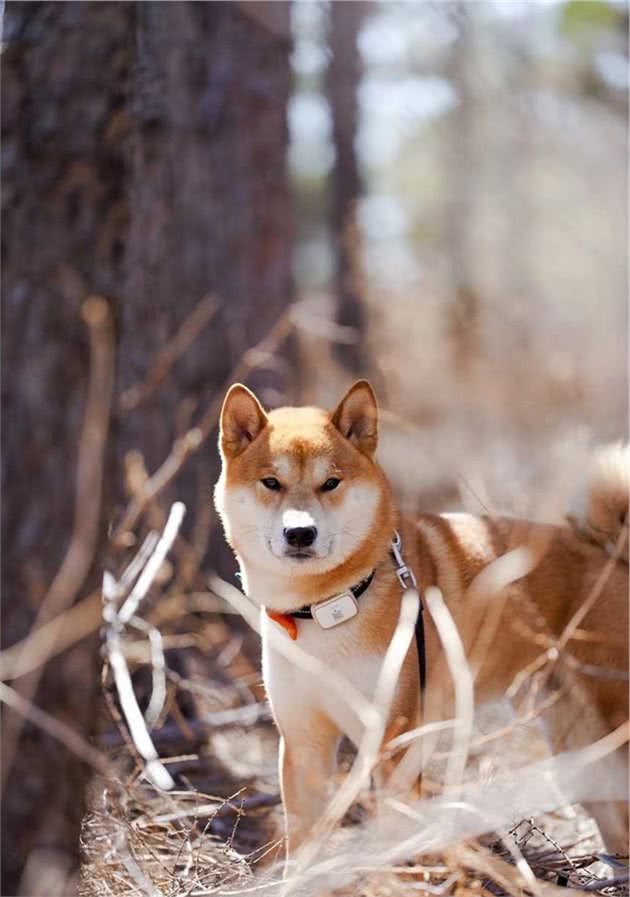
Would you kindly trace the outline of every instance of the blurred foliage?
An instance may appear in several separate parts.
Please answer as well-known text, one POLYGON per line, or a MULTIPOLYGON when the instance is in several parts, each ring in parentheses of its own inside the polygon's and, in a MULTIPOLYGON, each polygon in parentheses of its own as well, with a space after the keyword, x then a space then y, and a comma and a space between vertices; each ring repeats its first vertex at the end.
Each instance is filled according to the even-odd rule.
POLYGON ((612 30, 618 27, 622 21, 621 11, 612 4, 603 0, 568 0, 561 8, 559 18, 559 30, 568 36, 582 40, 592 38, 595 33, 607 30, 612 30))

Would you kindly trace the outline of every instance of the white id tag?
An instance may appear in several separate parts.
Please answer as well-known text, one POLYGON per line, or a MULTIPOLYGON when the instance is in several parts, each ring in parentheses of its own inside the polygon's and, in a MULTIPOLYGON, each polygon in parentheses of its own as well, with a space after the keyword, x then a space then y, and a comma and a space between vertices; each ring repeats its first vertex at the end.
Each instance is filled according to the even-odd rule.
POLYGON ((311 613, 321 628, 326 629, 332 628, 347 621, 357 615, 358 611, 358 606, 356 600, 351 592, 345 592, 326 601, 317 604, 311 605, 311 613))

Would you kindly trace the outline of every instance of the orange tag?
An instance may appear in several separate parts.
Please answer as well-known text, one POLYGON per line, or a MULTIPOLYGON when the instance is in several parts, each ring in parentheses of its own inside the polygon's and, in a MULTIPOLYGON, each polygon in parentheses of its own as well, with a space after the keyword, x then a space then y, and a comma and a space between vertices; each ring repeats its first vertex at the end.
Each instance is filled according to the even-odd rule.
POLYGON ((292 640, 297 640, 297 624, 295 620, 292 616, 267 610, 266 609, 267 616, 284 628, 287 632, 292 640))

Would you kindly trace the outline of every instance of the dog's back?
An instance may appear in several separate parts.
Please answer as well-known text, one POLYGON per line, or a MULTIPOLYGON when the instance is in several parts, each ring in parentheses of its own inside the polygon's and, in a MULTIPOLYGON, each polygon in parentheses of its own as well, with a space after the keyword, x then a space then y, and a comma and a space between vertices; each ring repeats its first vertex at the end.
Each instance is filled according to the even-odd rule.
MULTIPOLYGON (((422 586, 439 585, 452 614, 475 677, 475 697, 478 702, 508 694, 537 704, 554 753, 582 747, 614 731, 628 720, 628 506, 630 463, 628 447, 618 444, 598 450, 586 475, 583 490, 564 527, 507 518, 479 517, 470 514, 422 515, 415 522, 417 553, 413 565, 424 574, 422 586)), ((430 673, 425 711, 437 719, 452 714, 451 679, 435 633, 429 628, 428 642, 430 673)), ((621 802, 616 806, 593 803, 588 807, 597 820, 609 850, 627 850, 628 805, 621 802)), ((627 776, 626 748, 619 751, 616 775, 627 776)))

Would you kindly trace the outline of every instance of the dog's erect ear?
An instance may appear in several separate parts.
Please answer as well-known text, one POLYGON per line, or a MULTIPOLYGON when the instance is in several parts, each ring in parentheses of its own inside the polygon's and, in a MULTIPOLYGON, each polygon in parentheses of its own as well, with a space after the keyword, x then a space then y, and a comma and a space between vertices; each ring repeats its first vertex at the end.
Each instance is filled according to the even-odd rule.
POLYGON ((376 449, 378 436, 378 416, 376 396, 368 380, 358 380, 349 390, 343 398, 332 415, 331 419, 336 428, 363 453, 369 456, 373 455, 376 449))
POLYGON ((227 393, 223 404, 220 419, 220 446, 223 453, 226 457, 236 457, 258 436, 267 423, 267 416, 255 395, 251 391, 241 384, 233 384, 227 393))

